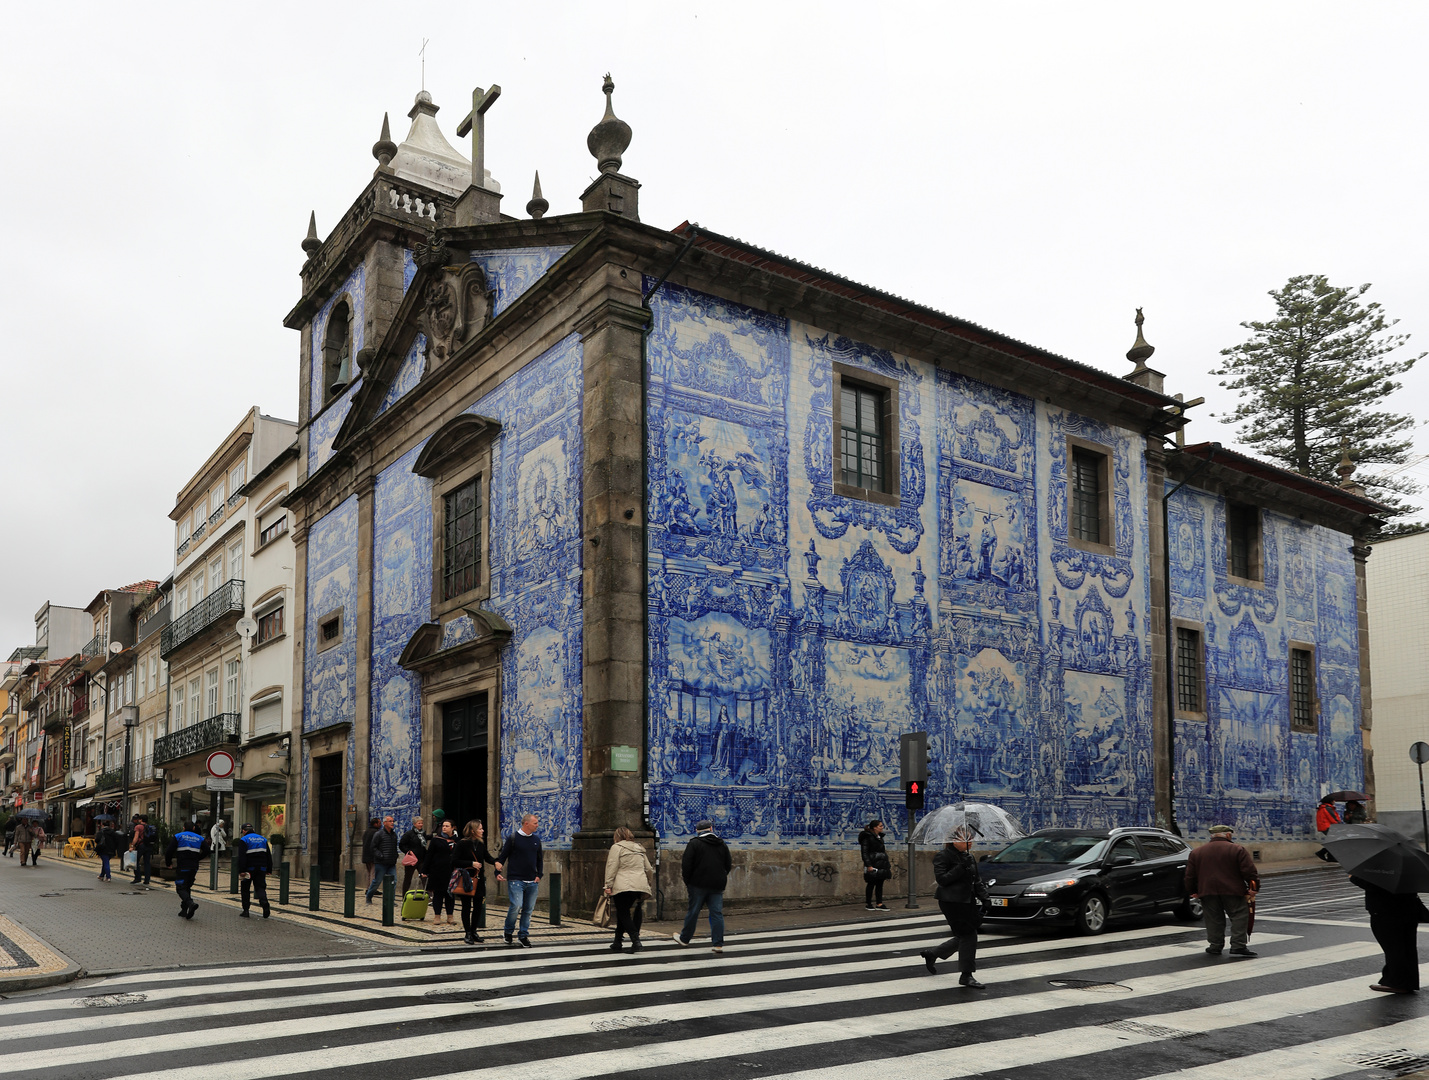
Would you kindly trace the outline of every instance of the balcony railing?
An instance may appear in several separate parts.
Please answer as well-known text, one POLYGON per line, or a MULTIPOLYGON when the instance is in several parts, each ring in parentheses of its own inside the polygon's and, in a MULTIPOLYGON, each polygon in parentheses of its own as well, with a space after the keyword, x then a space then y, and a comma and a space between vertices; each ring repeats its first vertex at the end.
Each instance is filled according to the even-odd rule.
POLYGON ((80 653, 85 657, 89 658, 103 654, 107 648, 108 644, 108 640, 106 636, 102 635, 97 635, 83 647, 80 653))
POLYGON ((75 696, 71 711, 72 718, 77 718, 86 715, 89 709, 89 701, 88 692, 75 696))
POLYGON ((233 578, 219 586, 209 595, 163 629, 161 639, 160 654, 166 660, 181 646, 227 614, 234 613, 242 614, 244 607, 244 581, 233 578))
POLYGON ((152 764, 159 766, 202 751, 238 742, 240 715, 236 713, 223 713, 155 740, 152 764))
POLYGON ((120 789, 123 785, 123 767, 101 773, 97 778, 95 786, 97 792, 115 789, 120 789))
POLYGON ((160 630, 170 622, 170 603, 166 602, 159 609, 149 616, 139 621, 137 628, 137 641, 143 641, 154 632, 160 630))
POLYGON ((154 768, 153 756, 146 756, 141 758, 130 760, 129 786, 133 787, 153 780, 154 768))

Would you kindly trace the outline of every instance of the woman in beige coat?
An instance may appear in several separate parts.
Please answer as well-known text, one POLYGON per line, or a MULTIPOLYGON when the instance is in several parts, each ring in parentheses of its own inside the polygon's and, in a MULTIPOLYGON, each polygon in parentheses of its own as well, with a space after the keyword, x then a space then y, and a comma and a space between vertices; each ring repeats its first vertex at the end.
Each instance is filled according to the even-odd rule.
POLYGON ((612 951, 622 952, 622 940, 628 933, 632 952, 640 951, 643 947, 639 937, 645 897, 651 895, 649 882, 653 869, 642 845, 636 842, 630 829, 620 826, 614 832, 612 846, 608 854, 605 875, 604 894, 612 899, 616 909, 616 926, 614 940, 610 947, 612 951))

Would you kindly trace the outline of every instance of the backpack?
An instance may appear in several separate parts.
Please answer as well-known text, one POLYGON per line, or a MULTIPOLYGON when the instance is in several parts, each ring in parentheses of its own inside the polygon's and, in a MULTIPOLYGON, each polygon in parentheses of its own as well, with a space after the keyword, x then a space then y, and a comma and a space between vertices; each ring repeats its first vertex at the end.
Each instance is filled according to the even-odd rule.
POLYGON ((144 831, 144 843, 153 843, 157 838, 157 827, 151 824, 146 824, 144 831))

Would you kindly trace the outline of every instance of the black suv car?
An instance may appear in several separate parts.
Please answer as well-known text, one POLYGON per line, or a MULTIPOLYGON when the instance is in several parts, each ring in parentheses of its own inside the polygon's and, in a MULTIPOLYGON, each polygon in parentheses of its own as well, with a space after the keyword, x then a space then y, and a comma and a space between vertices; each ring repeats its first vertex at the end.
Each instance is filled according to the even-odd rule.
POLYGON ((1042 829, 1016 842, 981 862, 981 873, 991 895, 985 918, 989 923, 1072 924, 1083 934, 1100 934, 1110 919, 1172 911, 1177 919, 1190 920, 1201 918, 1201 903, 1185 893, 1184 874, 1190 848, 1171 832, 1154 828, 1122 828, 1107 830, 1042 829))

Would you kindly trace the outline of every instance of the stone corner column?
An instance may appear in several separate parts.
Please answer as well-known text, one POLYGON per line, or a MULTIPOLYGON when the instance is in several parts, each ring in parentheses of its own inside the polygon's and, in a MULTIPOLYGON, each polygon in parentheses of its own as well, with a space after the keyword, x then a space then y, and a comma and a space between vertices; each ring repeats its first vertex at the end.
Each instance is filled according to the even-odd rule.
POLYGON ((1154 825, 1170 829, 1174 820, 1174 724, 1169 705, 1169 690, 1172 673, 1168 668, 1168 652, 1173 614, 1168 608, 1166 509, 1164 502, 1166 471, 1165 451, 1153 440, 1148 438, 1146 453, 1148 521, 1148 549, 1150 597, 1147 640, 1150 657, 1152 696, 1152 761, 1154 793, 1154 825))
POLYGON ((1372 696, 1370 650, 1370 631, 1368 609, 1366 563, 1373 550, 1364 535, 1356 535, 1350 550, 1354 559, 1357 597, 1357 611, 1362 749, 1365 792, 1372 800, 1375 796, 1375 782, 1371 733, 1372 727, 1372 696))
POLYGON ((375 477, 369 468, 361 468, 353 489, 358 499, 357 537, 356 646, 353 759, 349 764, 353 771, 353 803, 359 807, 358 821, 346 838, 344 869, 359 869, 361 865, 361 831, 371 810, 370 800, 372 599, 373 577, 372 558, 373 546, 375 477))

